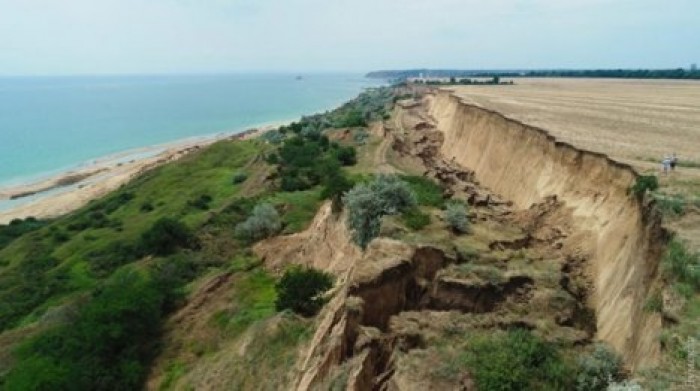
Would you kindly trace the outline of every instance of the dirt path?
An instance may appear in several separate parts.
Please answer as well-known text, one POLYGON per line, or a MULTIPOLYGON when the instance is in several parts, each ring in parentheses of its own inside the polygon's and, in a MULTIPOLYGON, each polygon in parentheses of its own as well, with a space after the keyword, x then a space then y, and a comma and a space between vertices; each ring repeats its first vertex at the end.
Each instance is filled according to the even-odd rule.
POLYGON ((392 174, 399 173, 400 171, 390 164, 387 159, 387 153, 392 144, 392 137, 387 136, 383 138, 381 144, 377 149, 373 157, 373 164, 377 173, 392 174))

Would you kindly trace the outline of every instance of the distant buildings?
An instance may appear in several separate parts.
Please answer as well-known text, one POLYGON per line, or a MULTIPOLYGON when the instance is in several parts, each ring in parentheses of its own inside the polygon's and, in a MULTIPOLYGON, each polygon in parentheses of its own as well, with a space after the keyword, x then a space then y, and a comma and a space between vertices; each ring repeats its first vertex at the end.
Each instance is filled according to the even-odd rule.
POLYGON ((697 71, 697 65, 698 64, 694 63, 692 64, 691 65, 690 70, 693 72, 697 71))

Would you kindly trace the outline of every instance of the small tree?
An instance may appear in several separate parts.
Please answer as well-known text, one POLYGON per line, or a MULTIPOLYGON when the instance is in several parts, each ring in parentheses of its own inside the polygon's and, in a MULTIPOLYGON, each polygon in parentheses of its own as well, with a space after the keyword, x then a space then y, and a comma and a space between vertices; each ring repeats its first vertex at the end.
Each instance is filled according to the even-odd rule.
POLYGON ((349 166, 353 165, 357 163, 357 159, 356 152, 355 148, 351 146, 341 147, 337 149, 336 155, 337 159, 341 164, 345 166, 349 166))
POLYGON ((576 378, 576 390, 585 391, 594 390, 605 390, 610 382, 621 380, 621 374, 622 362, 620 358, 603 343, 596 344, 593 352, 580 358, 578 364, 579 368, 579 372, 576 378))
POLYGON ((646 190, 653 191, 659 188, 658 179, 656 176, 652 175, 644 176, 646 175, 642 175, 637 177, 635 183, 631 188, 632 192, 639 197, 643 196, 646 190))
POLYGON ((275 287, 278 296, 276 302, 276 307, 278 311, 289 309, 303 316, 312 316, 316 314, 326 301, 319 295, 331 288, 333 284, 333 280, 332 276, 316 269, 296 266, 287 270, 275 287))
POLYGON ((462 202, 452 201, 447 204, 444 214, 445 219, 448 224, 453 231, 457 233, 464 233, 468 231, 469 227, 469 222, 467 214, 466 207, 462 202))
POLYGON ((189 228, 179 221, 171 218, 162 218, 155 222, 153 226, 143 233, 141 239, 141 247, 144 252, 156 255, 168 255, 174 253, 178 247, 189 248, 196 246, 196 241, 192 233, 189 228))
POLYGON ((342 209, 342 198, 343 194, 350 190, 353 186, 353 182, 340 172, 333 173, 324 182, 324 186, 321 195, 324 199, 331 199, 333 211, 337 213, 342 209))
POLYGON ((372 239, 378 236, 381 224, 381 218, 386 215, 394 215, 411 208, 417 204, 416 197, 409 185, 395 176, 387 175, 381 175, 368 184, 359 184, 352 189, 342 198, 349 212, 347 223, 352 232, 354 242, 364 249, 372 239))
POLYGON ((253 210, 251 216, 243 222, 237 225, 235 229, 236 236, 244 240, 252 242, 275 234, 281 230, 281 219, 276 209, 270 204, 264 203, 256 206, 253 210))

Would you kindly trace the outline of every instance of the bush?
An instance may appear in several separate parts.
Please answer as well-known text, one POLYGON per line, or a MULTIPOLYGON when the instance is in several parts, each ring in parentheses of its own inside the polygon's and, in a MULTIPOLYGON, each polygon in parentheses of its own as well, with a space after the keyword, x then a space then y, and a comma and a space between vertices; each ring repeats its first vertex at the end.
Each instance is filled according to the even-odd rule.
POLYGON ((263 203, 256 206, 253 210, 251 216, 243 222, 237 225, 235 229, 236 236, 240 239, 250 242, 256 241, 273 235, 277 233, 281 230, 281 219, 276 209, 270 204, 263 203))
POLYGON ((203 194, 203 195, 188 201, 187 204, 192 207, 203 210, 208 210, 210 207, 209 203, 210 204, 213 199, 212 198, 212 197, 206 194, 203 194))
POLYGON ((679 216, 684 214, 685 210, 685 202, 683 198, 679 196, 671 196, 659 195, 656 199, 659 209, 667 216, 679 216))
POLYGON ((452 201, 447 204, 445 209, 444 216, 445 220, 449 226, 454 232, 459 233, 466 233, 469 228, 469 222, 465 205, 460 202, 452 201))
POLYGON ((90 301, 81 308, 74 322, 47 331, 23 344, 17 353, 17 362, 4 379, 3 390, 75 390, 140 389, 148 370, 148 363, 153 354, 161 325, 162 307, 166 293, 162 291, 156 281, 143 273, 127 270, 116 274, 96 291, 90 301))
POLYGON ((625 381, 619 383, 615 382, 609 384, 606 391, 643 391, 642 387, 634 381, 629 381, 625 380, 625 381))
POLYGON ((331 146, 327 136, 320 135, 315 138, 296 136, 286 140, 279 150, 279 159, 278 174, 281 180, 281 189, 285 191, 294 191, 305 190, 322 183, 332 176, 340 173, 341 165, 350 165, 356 163, 356 153, 353 147, 347 147, 331 146))
POLYGON ((278 296, 275 304, 278 311, 289 309, 303 316, 311 316, 315 315, 325 302, 319 295, 332 287, 333 283, 333 279, 331 275, 312 268, 304 268, 297 266, 286 271, 281 279, 275 287, 278 296))
POLYGON ((341 164, 345 166, 349 166, 353 165, 357 163, 356 151, 354 147, 350 146, 345 147, 341 147, 337 149, 336 154, 337 159, 341 164))
POLYGON ((153 211, 155 208, 151 202, 144 202, 140 207, 140 211, 146 213, 153 211))
POLYGON ((272 144, 278 144, 283 141, 285 137, 284 133, 283 133, 278 130, 271 130, 266 132, 265 132, 259 137, 263 140, 272 144))
POLYGON ((460 361, 466 366, 473 375, 477 388, 481 390, 534 390, 538 389, 559 390, 570 390, 572 369, 566 365, 560 356, 555 345, 545 342, 534 336, 528 330, 516 329, 508 331, 505 335, 501 333, 473 339, 468 346, 467 351, 460 357, 460 361))
POLYGON ((635 184, 631 188, 632 192, 639 197, 643 196, 647 190, 652 191, 656 190, 659 186, 657 177, 653 175, 645 176, 646 175, 641 175, 636 178, 635 184))
POLYGON ((353 187, 353 182, 340 172, 339 172, 328 177, 324 182, 324 187, 320 196, 325 199, 330 199, 332 202, 332 207, 334 212, 339 212, 342 208, 342 196, 353 187))
POLYGON ((436 207, 441 208, 444 204, 443 190, 441 186, 431 179, 423 176, 415 176, 403 175, 399 177, 407 183, 416 195, 417 201, 420 205, 436 207))
POLYGON ((92 273, 98 277, 106 277, 119 267, 126 264, 137 260, 141 255, 136 247, 120 241, 116 241, 111 243, 102 249, 91 251, 87 256, 92 273))
POLYGON ((333 125, 338 128, 351 127, 366 127, 367 123, 361 111, 356 109, 357 110, 351 110, 346 113, 333 125))
POLYGON ((389 175, 380 175, 373 181, 367 184, 360 184, 351 189, 343 198, 344 203, 349 210, 347 223, 352 232, 354 242, 364 249, 372 239, 378 236, 380 230, 381 218, 386 215, 398 214, 416 205, 416 196, 406 182, 401 181, 398 177, 389 175))
POLYGON ((599 343, 595 345, 593 352, 580 358, 578 364, 578 373, 576 377, 576 390, 581 391, 592 391, 605 390, 611 381, 617 381, 621 380, 621 374, 622 362, 620 358, 604 344, 599 343))
POLYGON ((683 243, 677 240, 672 240, 668 246, 666 255, 662 263, 663 270, 668 278, 674 279, 681 283, 689 285, 696 290, 700 289, 700 254, 694 253, 687 249, 683 243))
POLYGON ((407 227, 415 231, 422 229, 430 223, 430 216, 424 213, 418 208, 414 207, 403 212, 402 216, 402 220, 407 227))
MULTIPOLYGON (((242 183, 247 179, 247 175, 244 173, 241 172, 237 173, 233 176, 232 181, 233 184, 238 184, 242 183)), ((276 155, 272 155, 270 156, 274 156, 276 155)))
POLYGON ((29 217, 23 220, 19 219, 14 219, 7 225, 0 225, 0 250, 16 238, 26 233, 40 229, 47 224, 47 222, 38 220, 32 217, 29 217))
POLYGON ((157 221, 146 231, 141 235, 141 250, 146 253, 157 255, 168 255, 173 253, 179 248, 192 248, 196 246, 196 240, 189 228, 179 221, 171 218, 162 218, 157 221))

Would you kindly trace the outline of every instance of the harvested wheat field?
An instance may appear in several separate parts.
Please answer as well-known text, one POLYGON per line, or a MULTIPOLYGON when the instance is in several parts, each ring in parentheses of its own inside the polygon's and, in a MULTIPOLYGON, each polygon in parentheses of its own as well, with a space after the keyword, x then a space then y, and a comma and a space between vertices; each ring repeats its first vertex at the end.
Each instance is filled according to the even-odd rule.
POLYGON ((593 79, 515 79, 515 86, 460 86, 451 88, 467 102, 497 111, 507 116, 547 130, 557 138, 583 148, 604 153, 618 160, 628 162, 639 168, 648 168, 650 162, 660 161, 664 156, 676 152, 685 163, 700 165, 700 81, 654 80, 593 79))
POLYGON ((570 143, 577 147, 603 153, 618 161, 630 164, 642 174, 659 174, 661 188, 655 194, 666 214, 666 223, 695 249, 700 249, 700 82, 675 80, 573 79, 559 78, 515 79, 515 85, 491 86, 478 85, 448 87, 465 102, 492 110, 524 123, 545 129, 559 140, 570 143), (679 167, 670 175, 662 175, 660 160, 675 152, 679 159, 679 167), (683 213, 677 212, 682 205, 683 213))

